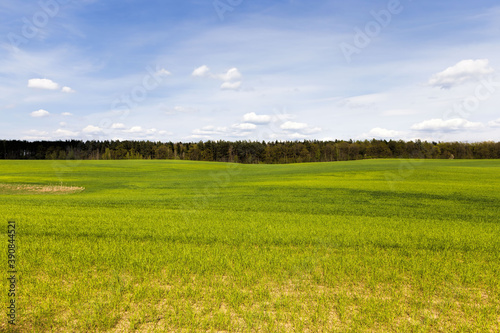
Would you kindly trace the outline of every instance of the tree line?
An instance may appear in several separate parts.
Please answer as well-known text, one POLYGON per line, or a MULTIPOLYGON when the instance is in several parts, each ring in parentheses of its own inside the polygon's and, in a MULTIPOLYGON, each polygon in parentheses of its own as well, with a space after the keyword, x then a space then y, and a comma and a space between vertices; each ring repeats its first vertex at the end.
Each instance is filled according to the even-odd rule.
POLYGON ((254 163, 280 164, 291 163, 341 161, 380 158, 467 159, 500 159, 500 142, 479 142, 475 143, 453 142, 443 142, 379 140, 345 141, 341 140, 331 141, 273 141, 269 142, 247 141, 201 141, 196 143, 139 141, 83 141, 79 140, 57 141, 36 141, 0 140, 0 159, 57 160, 109 160, 132 159, 170 159, 245 163, 249 164, 254 163))

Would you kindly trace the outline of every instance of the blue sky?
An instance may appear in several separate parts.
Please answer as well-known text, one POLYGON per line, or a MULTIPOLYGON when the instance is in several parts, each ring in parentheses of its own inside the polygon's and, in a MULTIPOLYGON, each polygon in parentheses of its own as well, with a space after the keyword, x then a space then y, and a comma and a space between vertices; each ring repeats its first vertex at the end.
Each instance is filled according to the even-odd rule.
POLYGON ((235 0, 119 0, 55 0, 25 1, 3 0, 0 6, 0 139, 49 140, 83 139, 94 140, 126 139, 164 141, 239 140, 419 139, 441 141, 500 141, 500 4, 492 0, 478 0, 473 2, 412 0, 369 1, 235 0))

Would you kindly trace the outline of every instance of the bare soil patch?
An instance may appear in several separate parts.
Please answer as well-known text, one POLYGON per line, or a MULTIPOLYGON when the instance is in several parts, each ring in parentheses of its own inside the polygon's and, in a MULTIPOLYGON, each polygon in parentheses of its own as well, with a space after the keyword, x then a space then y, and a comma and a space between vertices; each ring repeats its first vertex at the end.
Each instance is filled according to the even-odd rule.
POLYGON ((69 194, 81 192, 86 189, 83 187, 72 186, 60 185, 47 185, 25 184, 0 184, 0 194, 69 194))

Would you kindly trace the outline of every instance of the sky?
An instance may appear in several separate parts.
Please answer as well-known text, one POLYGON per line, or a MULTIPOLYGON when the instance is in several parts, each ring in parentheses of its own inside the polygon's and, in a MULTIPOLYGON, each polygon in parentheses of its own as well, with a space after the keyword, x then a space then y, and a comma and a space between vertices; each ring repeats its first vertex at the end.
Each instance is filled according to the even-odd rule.
POLYGON ((379 139, 477 142, 500 140, 500 5, 497 0, 456 1, 406 0, 181 0, 1 0, 0 10, 0 139, 39 140, 137 140, 194 142, 212 140, 364 140, 379 139))

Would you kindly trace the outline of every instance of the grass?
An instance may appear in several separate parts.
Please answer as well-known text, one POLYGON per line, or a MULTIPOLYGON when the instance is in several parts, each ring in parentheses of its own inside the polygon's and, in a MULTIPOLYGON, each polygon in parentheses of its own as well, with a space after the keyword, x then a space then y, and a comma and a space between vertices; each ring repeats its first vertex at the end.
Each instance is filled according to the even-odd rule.
MULTIPOLYGON (((500 326, 500 160, 369 160, 347 162, 282 165, 243 165, 176 161, 0 161, 0 180, 9 190, 0 190, 0 221, 14 219, 17 223, 18 267, 17 326, 10 326, 0 318, 0 330, 15 332, 417 332, 498 332, 500 326), (83 190, 62 194, 52 191, 32 193, 22 187, 61 184, 83 190)), ((2 279, 0 300, 7 305, 7 279, 2 279)), ((7 248, 6 226, 3 231, 7 248)))

